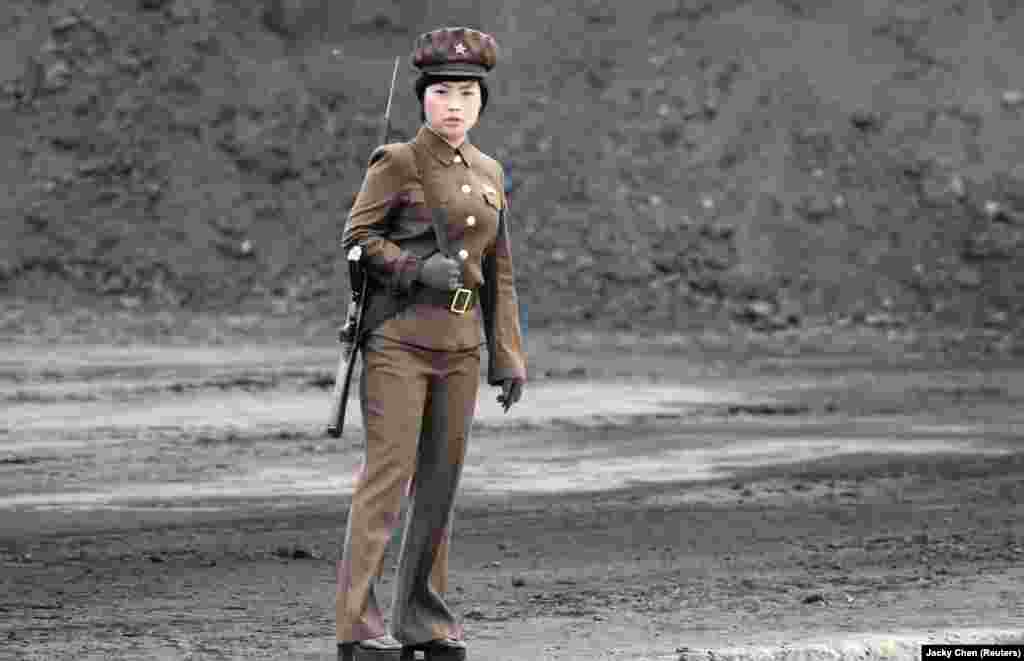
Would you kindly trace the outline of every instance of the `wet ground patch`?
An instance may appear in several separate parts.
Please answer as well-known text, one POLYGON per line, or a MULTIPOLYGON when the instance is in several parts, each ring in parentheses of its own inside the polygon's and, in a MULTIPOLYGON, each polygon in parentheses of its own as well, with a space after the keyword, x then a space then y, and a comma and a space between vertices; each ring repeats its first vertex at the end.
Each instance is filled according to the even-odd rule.
POLYGON ((920 478, 945 481, 983 477, 995 477, 1024 475, 1024 452, 1020 451, 1001 453, 974 454, 963 452, 949 453, 909 454, 872 452, 843 454, 793 463, 773 465, 762 465, 757 468, 738 469, 735 474, 736 480, 779 478, 809 481, 848 480, 860 481, 891 477, 916 476, 920 478))
POLYGON ((36 464, 44 460, 42 458, 33 456, 18 456, 10 456, 0 457, 0 466, 23 466, 36 464))
MULTIPOLYGON (((262 431, 255 431, 240 429, 213 429, 183 434, 183 444, 193 443, 198 446, 240 445, 249 445, 261 443, 275 444, 279 442, 315 442, 321 444, 325 442, 322 434, 304 430, 283 429, 262 431)), ((326 444, 336 448, 338 444, 326 444)))
POLYGON ((733 404, 720 407, 718 410, 729 416, 793 416, 806 415, 812 413, 811 407, 807 405, 798 403, 756 403, 754 404, 733 404))
POLYGON ((100 399, 97 395, 85 393, 69 393, 63 394, 49 393, 41 391, 33 391, 19 390, 9 394, 0 395, 0 402, 11 404, 48 404, 64 402, 92 402, 100 399))

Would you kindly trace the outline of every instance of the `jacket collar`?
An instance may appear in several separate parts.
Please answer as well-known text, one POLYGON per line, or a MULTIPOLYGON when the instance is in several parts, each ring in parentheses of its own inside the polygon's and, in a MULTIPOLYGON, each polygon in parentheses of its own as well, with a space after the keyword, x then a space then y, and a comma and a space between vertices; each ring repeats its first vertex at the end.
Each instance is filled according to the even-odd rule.
POLYGON ((453 148, 448 142, 425 124, 419 129, 413 141, 426 148, 442 165, 449 166, 456 165, 454 158, 459 155, 464 166, 472 167, 476 152, 475 147, 470 142, 468 137, 458 149, 453 148))

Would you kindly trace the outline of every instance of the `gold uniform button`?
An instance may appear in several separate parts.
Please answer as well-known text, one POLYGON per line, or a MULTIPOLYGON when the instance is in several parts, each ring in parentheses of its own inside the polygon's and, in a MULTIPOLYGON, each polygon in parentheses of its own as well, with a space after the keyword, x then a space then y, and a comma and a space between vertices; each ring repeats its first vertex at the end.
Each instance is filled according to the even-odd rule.
POLYGON ((476 224, 476 220, 475 216, 470 216, 466 218, 466 224, 471 227, 475 225, 476 224))
POLYGON ((457 164, 462 162, 462 158, 460 155, 456 154, 453 158, 453 162, 457 164))
POLYGON ((461 188, 462 192, 467 194, 471 193, 472 189, 470 185, 466 184, 464 184, 461 188))

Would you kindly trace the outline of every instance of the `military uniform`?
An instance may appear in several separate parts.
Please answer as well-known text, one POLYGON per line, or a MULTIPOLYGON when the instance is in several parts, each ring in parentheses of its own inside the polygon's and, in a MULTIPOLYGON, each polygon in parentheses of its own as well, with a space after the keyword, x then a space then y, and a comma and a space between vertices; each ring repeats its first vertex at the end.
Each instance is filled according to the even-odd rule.
MULTIPOLYGON (((447 562, 453 505, 474 414, 479 386, 481 345, 488 344, 488 384, 526 379, 510 240, 503 168, 466 140, 457 150, 425 124, 411 142, 385 145, 375 151, 348 220, 342 242, 345 251, 360 245, 370 282, 365 315, 360 397, 366 436, 366 457, 356 482, 337 579, 337 641, 369 640, 386 633, 373 582, 381 573, 386 546, 399 519, 402 493, 408 490, 410 498, 393 601, 391 631, 405 645, 444 638, 462 639, 462 629, 442 598, 447 588, 447 562), (462 258, 462 291, 432 289, 416 279, 422 264, 439 249, 462 258)), ((489 35, 459 28, 422 35, 412 61, 423 72, 463 75, 493 66, 496 47, 489 35)))

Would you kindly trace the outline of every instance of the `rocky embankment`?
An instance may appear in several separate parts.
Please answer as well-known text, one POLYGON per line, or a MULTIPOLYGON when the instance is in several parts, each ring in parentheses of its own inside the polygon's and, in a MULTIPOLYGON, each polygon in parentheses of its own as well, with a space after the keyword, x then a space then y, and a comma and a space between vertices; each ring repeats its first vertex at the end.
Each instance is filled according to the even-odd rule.
MULTIPOLYGON (((870 2, 859 8, 803 2, 663 1, 625 9, 606 1, 578 0, 570 10, 477 0, 444 9, 427 2, 416 13, 359 1, 344 10, 311 0, 272 0, 241 5, 213 0, 100 0, 88 3, 11 1, 1 10, 0 107, 7 129, 0 138, 9 158, 0 174, 7 191, 0 216, 0 291, 12 310, 33 299, 90 306, 98 298, 126 310, 247 313, 268 318, 337 318, 345 284, 335 242, 376 135, 393 54, 405 52, 417 32, 444 22, 476 25, 497 35, 506 65, 493 82, 495 100, 474 139, 504 162, 510 176, 519 274, 529 324, 625 329, 702 326, 712 321, 770 331, 832 321, 891 328, 943 325, 988 329, 1000 351, 1014 352, 1024 281, 1023 58, 1014 39, 1024 28, 1024 11, 1009 3, 870 2)), ((399 136, 415 130, 416 106, 403 72, 393 120, 399 136)))

